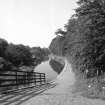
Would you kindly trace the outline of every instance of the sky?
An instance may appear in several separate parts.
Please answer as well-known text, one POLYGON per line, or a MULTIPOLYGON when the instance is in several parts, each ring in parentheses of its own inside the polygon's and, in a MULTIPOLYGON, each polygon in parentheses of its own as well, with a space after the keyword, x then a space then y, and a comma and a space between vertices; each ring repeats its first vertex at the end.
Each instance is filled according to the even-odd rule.
POLYGON ((43 47, 48 47, 51 42, 51 41, 55 36, 54 34, 57 29, 61 28, 66 24, 68 20, 74 12, 74 10, 77 6, 76 1, 78 0, 0 0, 0 38, 3 38, 9 42, 9 43, 20 44, 28 45, 32 47, 38 46, 43 47))

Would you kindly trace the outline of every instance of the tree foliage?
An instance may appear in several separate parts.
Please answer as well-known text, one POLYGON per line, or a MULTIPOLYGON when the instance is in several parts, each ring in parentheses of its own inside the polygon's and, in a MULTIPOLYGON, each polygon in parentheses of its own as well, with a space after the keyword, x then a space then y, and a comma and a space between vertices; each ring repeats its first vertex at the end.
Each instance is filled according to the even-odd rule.
POLYGON ((6 70, 13 70, 11 69, 15 68, 13 64, 2 57, 0 57, 0 73, 6 72, 6 70))
POLYGON ((6 59, 7 59, 15 65, 17 66, 18 64, 18 66, 21 65, 30 65, 32 62, 32 58, 30 57, 32 57, 30 52, 28 48, 27 50, 27 47, 23 45, 18 45, 10 44, 7 48, 5 52, 6 59))
MULTIPOLYGON (((60 46, 56 49, 59 49, 62 45, 62 49, 60 50, 63 54, 63 55, 67 56, 67 57, 72 65, 76 71, 77 72, 83 73, 87 75, 87 77, 92 77, 97 75, 101 75, 104 71, 105 72, 105 34, 105 1, 103 0, 80 0, 76 3, 78 3, 79 7, 75 9, 76 13, 69 19, 68 23, 64 26, 66 29, 66 33, 64 36, 64 42, 61 46, 61 42, 53 40, 50 46, 52 45, 53 47, 50 47, 55 54, 59 51, 54 49, 54 45, 56 45, 58 42, 58 46, 60 43, 60 46), (88 73, 87 71, 88 69, 88 73)), ((57 39, 57 38, 58 37, 54 38, 57 39)))
POLYGON ((0 38, 0 57, 4 57, 5 55, 4 54, 5 50, 8 45, 8 42, 5 40, 0 38))
POLYGON ((50 53, 49 49, 47 48, 33 47, 32 47, 30 51, 31 51, 33 62, 35 66, 36 66, 42 62, 48 60, 50 58, 48 56, 50 53))
POLYGON ((53 39, 49 47, 49 48, 51 51, 53 53, 57 55, 63 56, 62 55, 64 54, 62 53, 63 51, 62 52, 64 41, 64 37, 60 36, 57 36, 57 37, 53 39))

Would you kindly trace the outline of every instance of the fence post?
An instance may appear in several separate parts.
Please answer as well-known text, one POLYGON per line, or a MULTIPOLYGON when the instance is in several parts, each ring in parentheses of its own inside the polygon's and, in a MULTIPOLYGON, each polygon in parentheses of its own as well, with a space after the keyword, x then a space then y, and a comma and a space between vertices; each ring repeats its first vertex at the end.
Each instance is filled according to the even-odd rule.
POLYGON ((42 85, 41 73, 40 74, 40 85, 42 85))
POLYGON ((35 87, 36 85, 36 73, 34 71, 34 81, 35 79, 34 83, 35 81, 35 87))
POLYGON ((44 74, 44 83, 46 83, 45 72, 44 74))
POLYGON ((18 90, 18 76, 17 78, 18 74, 17 76, 17 70, 16 72, 16 87, 18 90))
POLYGON ((25 86, 28 86, 29 84, 28 76, 28 72, 25 72, 25 86))
POLYGON ((25 86, 29 85, 28 84, 27 81, 28 77, 26 76, 28 76, 28 72, 25 72, 25 86))
POLYGON ((24 77, 23 82, 24 87, 26 84, 25 85, 26 81, 26 72, 24 72, 23 77, 24 77))

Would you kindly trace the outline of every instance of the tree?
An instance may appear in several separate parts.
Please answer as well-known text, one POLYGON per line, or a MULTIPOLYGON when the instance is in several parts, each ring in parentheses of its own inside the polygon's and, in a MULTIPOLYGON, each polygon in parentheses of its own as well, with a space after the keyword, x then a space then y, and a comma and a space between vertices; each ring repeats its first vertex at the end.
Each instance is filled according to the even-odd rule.
POLYGON ((50 47, 51 51, 55 53, 56 55, 59 51, 57 50, 60 48, 61 48, 60 52, 64 54, 63 55, 67 56, 67 57, 71 63, 73 68, 74 68, 75 72, 80 73, 82 73, 87 75, 87 74, 91 74, 87 76, 90 77, 92 77, 97 75, 101 75, 104 71, 105 72, 105 51, 105 1, 103 0, 79 0, 78 2, 79 6, 76 10, 76 13, 70 18, 68 22, 65 26, 67 32, 66 32, 63 43, 59 40, 54 41, 57 37, 53 40, 54 44, 52 45, 54 46, 50 47), (58 48, 57 47, 55 48, 56 45, 58 45, 58 48), (86 70, 88 70, 88 73, 86 73, 86 70))
POLYGON ((4 57, 5 50, 8 45, 8 42, 5 40, 0 38, 0 56, 3 57, 4 57))
POLYGON ((66 37, 64 36, 68 33, 67 32, 66 30, 62 30, 61 28, 59 29, 54 33, 58 36, 59 36, 66 37))
MULTIPOLYGON (((79 33, 82 34, 78 36, 80 37, 82 42, 84 41, 83 45, 84 47, 82 51, 81 49, 81 54, 78 55, 83 55, 80 57, 85 59, 82 62, 82 66, 84 63, 84 68, 85 68, 84 72, 86 69, 90 70, 87 72, 93 72, 94 75, 101 75, 104 71, 105 73, 105 68, 104 64, 105 65, 104 61, 105 57, 105 45, 104 47, 105 41, 105 30, 104 32, 105 28, 105 1, 103 0, 79 0, 78 5, 79 3, 79 8, 76 9, 76 14, 77 20, 79 23, 79 33), (82 30, 80 29, 81 27, 82 24, 82 30)), ((79 61, 78 62, 79 64, 79 61)), ((80 65, 79 66, 80 68, 80 65)))
POLYGON ((13 70, 11 69, 15 68, 12 63, 8 61, 2 57, 0 57, 0 73, 8 72, 5 70, 13 70))
POLYGON ((44 56, 48 56, 50 53, 49 49, 47 48, 42 48, 42 52, 44 56))
POLYGON ((50 53, 49 49, 47 48, 33 47, 32 49, 31 47, 31 52, 34 62, 35 66, 36 65, 42 62, 43 61, 45 61, 49 59, 48 56, 50 53))
POLYGON ((19 45, 9 44, 9 45, 6 50, 5 53, 6 59, 7 59, 15 65, 17 66, 22 65, 30 65, 32 62, 32 56, 29 50, 28 48, 27 50, 27 47, 23 45, 19 45))
POLYGON ((64 44, 65 39, 64 41, 65 38, 61 36, 56 36, 52 41, 49 47, 50 51, 54 54, 62 56, 63 54, 63 50, 62 52, 64 44))

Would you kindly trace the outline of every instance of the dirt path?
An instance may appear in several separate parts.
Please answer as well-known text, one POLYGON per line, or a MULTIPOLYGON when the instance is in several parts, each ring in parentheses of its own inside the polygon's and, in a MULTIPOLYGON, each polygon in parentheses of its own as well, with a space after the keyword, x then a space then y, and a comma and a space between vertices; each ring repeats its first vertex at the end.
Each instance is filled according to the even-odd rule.
POLYGON ((71 89, 67 89, 66 91, 66 89, 62 87, 63 88, 59 88, 59 83, 57 86, 53 88, 48 90, 41 94, 32 98, 21 105, 105 105, 105 101, 104 100, 94 99, 90 99, 80 96, 80 93, 75 93, 75 94, 71 92, 71 89))
POLYGON ((66 64, 64 69, 60 75, 59 75, 55 81, 55 83, 59 84, 55 87, 46 91, 43 93, 37 96, 36 96, 24 103, 21 105, 105 105, 105 101, 97 99, 89 99, 85 97, 82 97, 79 92, 77 93, 73 92, 74 87, 73 86, 74 82, 75 84, 75 76, 72 71, 70 65, 70 63, 69 65, 67 61, 66 60, 66 64))

